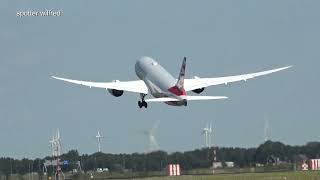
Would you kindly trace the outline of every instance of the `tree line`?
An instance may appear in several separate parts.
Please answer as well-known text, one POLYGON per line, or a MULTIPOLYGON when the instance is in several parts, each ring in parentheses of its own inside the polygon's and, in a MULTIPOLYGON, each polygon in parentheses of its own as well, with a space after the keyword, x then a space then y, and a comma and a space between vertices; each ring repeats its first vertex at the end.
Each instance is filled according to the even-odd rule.
MULTIPOLYGON (((214 157, 213 151, 215 148, 217 160, 223 163, 229 161, 233 161, 236 167, 254 167, 257 163, 262 164, 272 163, 276 160, 288 163, 294 163, 298 161, 301 156, 307 158, 319 158, 320 154, 320 142, 310 142, 304 145, 296 146, 286 145, 280 142, 267 141, 256 148, 221 147, 197 149, 192 151, 168 153, 164 151, 156 151, 148 153, 118 154, 114 154, 98 152, 90 155, 86 154, 80 155, 77 150, 72 150, 60 156, 61 161, 68 161, 68 164, 62 166, 64 171, 70 171, 78 168, 77 162, 81 161, 81 169, 84 171, 90 171, 95 170, 98 168, 107 168, 111 171, 129 171, 136 172, 159 171, 164 171, 169 163, 179 163, 183 170, 189 170, 199 168, 211 168, 214 157)), ((2 157, 0 160, 0 175, 21 174, 25 174, 29 172, 37 172, 41 174, 43 171, 43 163, 47 160, 51 160, 52 157, 39 158, 35 159, 29 159, 25 158, 20 160, 6 157, 2 157)))

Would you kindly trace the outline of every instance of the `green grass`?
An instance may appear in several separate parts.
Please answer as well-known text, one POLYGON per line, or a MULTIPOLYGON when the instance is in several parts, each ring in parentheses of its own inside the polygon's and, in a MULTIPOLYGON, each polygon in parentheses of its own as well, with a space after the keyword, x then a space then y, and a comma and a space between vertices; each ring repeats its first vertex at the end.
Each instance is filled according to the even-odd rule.
MULTIPOLYGON (((165 176, 154 177, 138 178, 126 178, 123 176, 117 176, 113 178, 119 179, 123 178, 127 180, 131 179, 138 180, 320 180, 320 171, 299 171, 297 172, 279 172, 257 173, 243 173, 225 174, 203 175, 186 175, 173 177, 165 176)), ((112 177, 106 175, 100 174, 95 174, 93 180, 106 180, 112 177)), ((84 180, 89 180, 91 179, 89 175, 84 175, 82 176, 74 177, 70 177, 67 179, 84 180)), ((9 178, 9 180, 13 180, 30 179, 31 176, 25 175, 23 176, 14 176, 9 178)), ((32 179, 38 179, 36 176, 32 179)), ((0 177, 0 180, 6 180, 4 179, 0 177)))
MULTIPOLYGON (((266 173, 246 173, 240 174, 210 175, 188 175, 176 177, 159 177, 145 178, 141 178, 141 180, 320 180, 320 172, 314 172, 308 171, 310 172, 288 172, 266 173)), ((140 180, 137 178, 135 178, 135 180, 140 180)))

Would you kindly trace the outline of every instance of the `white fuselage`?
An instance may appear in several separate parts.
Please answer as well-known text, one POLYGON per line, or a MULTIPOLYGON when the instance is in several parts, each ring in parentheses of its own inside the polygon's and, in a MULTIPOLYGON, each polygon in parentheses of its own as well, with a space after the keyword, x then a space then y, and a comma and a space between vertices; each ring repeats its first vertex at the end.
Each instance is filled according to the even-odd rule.
MULTIPOLYGON (((140 79, 144 81, 150 92, 152 96, 156 98, 165 97, 172 97, 179 98, 179 96, 169 91, 169 89, 175 86, 177 81, 175 78, 153 59, 149 57, 143 57, 137 61, 135 65, 135 70, 136 74, 139 78, 140 79)), ((166 101, 167 104, 172 105, 179 106, 184 105, 185 102, 181 99, 183 101, 167 102, 166 101)))

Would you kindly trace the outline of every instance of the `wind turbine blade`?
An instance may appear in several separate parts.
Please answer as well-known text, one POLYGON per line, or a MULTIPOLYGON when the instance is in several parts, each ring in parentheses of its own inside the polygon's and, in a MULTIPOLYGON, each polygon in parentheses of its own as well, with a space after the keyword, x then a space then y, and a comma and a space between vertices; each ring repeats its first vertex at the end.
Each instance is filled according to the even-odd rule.
POLYGON ((150 136, 150 140, 152 144, 154 147, 154 149, 158 149, 159 147, 159 146, 155 137, 154 136, 150 136))
POLYGON ((58 127, 57 132, 57 138, 59 141, 60 137, 60 132, 58 127))

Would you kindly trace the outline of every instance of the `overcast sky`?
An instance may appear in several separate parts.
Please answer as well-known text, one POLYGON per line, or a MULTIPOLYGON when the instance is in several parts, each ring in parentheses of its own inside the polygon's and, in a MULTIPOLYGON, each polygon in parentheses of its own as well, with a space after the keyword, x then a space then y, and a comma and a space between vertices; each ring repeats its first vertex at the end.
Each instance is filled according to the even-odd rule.
POLYGON ((214 144, 225 146, 255 147, 263 142, 265 119, 269 121, 271 139, 290 144, 299 145, 320 139, 319 103, 320 31, 320 1, 271 0, 267 1, 238 0, 204 1, 117 1, 90 1, 86 0, 74 1, 26 1, 1 0, 0 5, 0 149, 0 156, 23 157, 42 157, 50 154, 49 142, 55 129, 60 128, 64 153, 71 149, 76 149, 81 153, 92 153, 97 151, 95 136, 99 128, 105 138, 102 143, 102 152, 121 153, 144 152, 148 145, 148 139, 140 131, 150 129, 157 120, 161 120, 156 135, 160 148, 169 152, 191 150, 202 147, 204 143, 200 133, 207 122, 214 122, 214 144), (227 100, 189 102, 187 107, 174 107, 161 103, 150 103, 148 109, 138 109, 139 94, 126 93, 120 98, 113 97, 105 90, 77 86, 52 79, 51 75, 83 80, 101 81, 122 80, 135 80, 134 63, 142 56, 149 56, 154 58, 174 76, 177 77, 183 56, 187 56, 187 76, 212 77, 254 72, 290 65, 295 65, 291 69, 245 82, 207 88, 201 95, 218 95, 229 96, 227 100), (61 17, 16 17, 17 11, 43 11, 47 9, 64 12, 61 17))

